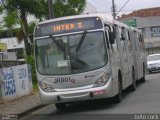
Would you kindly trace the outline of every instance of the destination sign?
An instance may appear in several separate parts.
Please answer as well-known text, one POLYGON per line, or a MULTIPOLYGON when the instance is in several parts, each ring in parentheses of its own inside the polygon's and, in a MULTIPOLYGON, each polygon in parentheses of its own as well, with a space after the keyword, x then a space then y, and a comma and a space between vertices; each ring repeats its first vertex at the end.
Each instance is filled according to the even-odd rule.
POLYGON ((54 34, 60 34, 64 33, 75 32, 87 30, 100 29, 103 27, 100 18, 96 17, 91 17, 93 18, 86 18, 72 19, 59 21, 47 23, 38 25, 36 28, 35 32, 35 36, 37 37, 49 35, 54 34))

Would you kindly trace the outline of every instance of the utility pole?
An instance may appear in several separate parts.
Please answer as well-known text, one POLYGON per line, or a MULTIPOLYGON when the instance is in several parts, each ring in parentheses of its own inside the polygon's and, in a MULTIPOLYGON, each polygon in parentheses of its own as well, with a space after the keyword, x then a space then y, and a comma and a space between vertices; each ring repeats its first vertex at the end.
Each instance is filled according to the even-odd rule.
POLYGON ((48 0, 48 4, 49 12, 49 19, 53 19, 54 17, 53 2, 53 0, 48 0))
POLYGON ((114 0, 112 0, 112 11, 113 19, 116 19, 116 8, 114 0))

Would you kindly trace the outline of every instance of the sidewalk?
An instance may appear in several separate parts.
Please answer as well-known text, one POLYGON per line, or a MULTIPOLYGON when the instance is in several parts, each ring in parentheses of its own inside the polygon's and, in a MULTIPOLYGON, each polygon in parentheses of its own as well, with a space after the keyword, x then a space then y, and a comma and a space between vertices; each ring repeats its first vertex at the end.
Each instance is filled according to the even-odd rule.
POLYGON ((30 110, 31 109, 35 108, 41 105, 40 98, 39 99, 39 94, 36 92, 32 93, 32 94, 21 97, 14 100, 13 100, 3 103, 0 104, 0 114, 8 114, 6 113, 11 114, 21 114, 25 112, 30 110))

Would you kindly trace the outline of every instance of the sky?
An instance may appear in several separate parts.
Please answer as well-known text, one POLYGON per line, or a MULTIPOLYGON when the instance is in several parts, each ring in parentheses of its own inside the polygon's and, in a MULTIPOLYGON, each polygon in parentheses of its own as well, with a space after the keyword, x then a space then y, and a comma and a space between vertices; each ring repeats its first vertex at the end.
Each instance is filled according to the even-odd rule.
MULTIPOLYGON (((118 15, 120 15, 124 13, 126 13, 126 14, 131 12, 137 10, 145 8, 160 7, 160 0, 129 0, 129 1, 126 5, 121 11, 118 15)), ((111 15, 112 0, 86 0, 90 3, 96 7, 98 12, 103 12, 110 13, 111 15)), ((128 0, 114 0, 115 2, 116 8, 118 12, 124 5, 128 0)))

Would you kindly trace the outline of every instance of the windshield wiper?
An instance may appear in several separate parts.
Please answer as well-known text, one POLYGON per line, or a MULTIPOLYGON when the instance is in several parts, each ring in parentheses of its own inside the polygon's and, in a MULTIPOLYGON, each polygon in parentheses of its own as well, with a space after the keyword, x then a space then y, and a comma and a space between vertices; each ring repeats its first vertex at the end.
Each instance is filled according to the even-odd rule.
POLYGON ((57 46, 61 51, 65 51, 65 49, 56 41, 54 36, 53 35, 49 35, 49 36, 52 40, 57 46))
POLYGON ((87 33, 87 30, 85 30, 83 34, 81 39, 80 40, 76 49, 76 52, 79 51, 82 45, 87 33))

